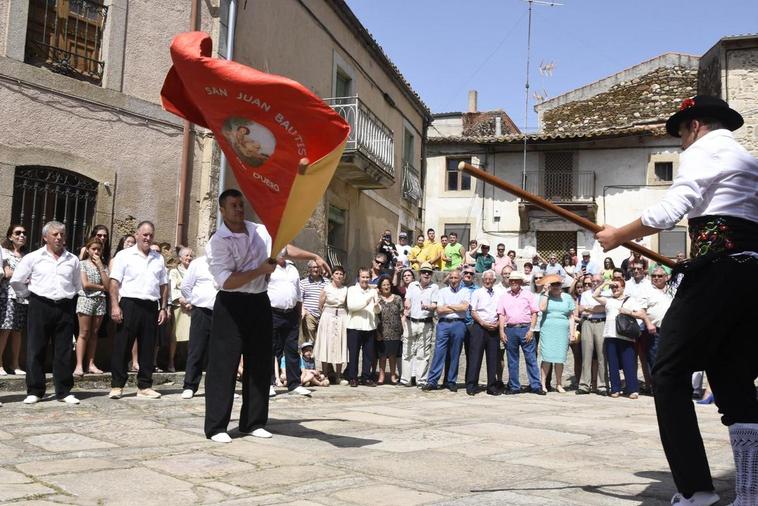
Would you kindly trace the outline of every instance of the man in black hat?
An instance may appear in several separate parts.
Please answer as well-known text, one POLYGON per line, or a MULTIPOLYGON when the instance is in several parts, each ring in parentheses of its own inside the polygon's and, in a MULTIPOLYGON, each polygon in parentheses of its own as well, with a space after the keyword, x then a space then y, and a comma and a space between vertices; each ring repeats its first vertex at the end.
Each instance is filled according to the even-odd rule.
POLYGON ((736 468, 736 505, 758 504, 758 482, 754 473, 758 466, 758 403, 754 381, 758 374, 758 343, 750 316, 754 311, 754 287, 758 282, 758 161, 735 140, 731 132, 742 126, 743 118, 722 100, 706 95, 683 100, 679 111, 666 122, 668 134, 681 138, 682 150, 678 175, 662 200, 644 211, 640 218, 620 228, 606 226, 596 236, 606 252, 631 239, 671 228, 687 215, 691 242, 691 259, 678 264, 672 277, 685 273, 675 297, 662 323, 659 347, 654 368, 655 400, 661 439, 678 490, 671 504, 712 505, 719 499, 714 490, 705 451, 691 399, 691 373, 705 369, 724 424, 729 427, 736 468), (729 297, 718 296, 729 292, 729 297))

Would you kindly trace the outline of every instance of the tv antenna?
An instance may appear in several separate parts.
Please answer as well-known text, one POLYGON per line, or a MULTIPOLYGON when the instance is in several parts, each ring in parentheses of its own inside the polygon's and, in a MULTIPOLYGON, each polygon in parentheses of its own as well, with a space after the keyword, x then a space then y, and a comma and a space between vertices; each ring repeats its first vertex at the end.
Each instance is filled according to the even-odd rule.
MULTIPOLYGON (((532 10, 533 4, 552 7, 557 6, 563 6, 564 4, 547 0, 522 0, 528 2, 528 23, 527 44, 526 67, 525 96, 524 119, 524 127, 523 158, 522 181, 522 188, 526 190, 526 172, 527 150, 528 109, 529 105, 530 73, 531 34, 532 16, 532 10)), ((552 72, 552 68, 549 70, 552 72)))

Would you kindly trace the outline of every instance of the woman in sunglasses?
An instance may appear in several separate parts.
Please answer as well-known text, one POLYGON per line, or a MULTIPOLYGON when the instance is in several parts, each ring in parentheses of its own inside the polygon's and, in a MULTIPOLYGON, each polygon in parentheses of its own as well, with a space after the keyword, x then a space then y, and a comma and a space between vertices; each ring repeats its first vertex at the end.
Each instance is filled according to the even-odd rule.
POLYGON ((539 308, 542 313, 540 332, 540 351, 542 358, 541 370, 542 390, 545 394, 549 386, 548 374, 552 365, 555 370, 556 392, 565 393, 562 383, 563 367, 566 362, 569 343, 575 341, 575 333, 574 312, 576 306, 573 297, 563 291, 563 277, 557 273, 545 276, 542 280, 542 285, 547 288, 539 297, 539 308))
POLYGON ((596 288, 593 294, 594 299, 606 308, 606 319, 604 329, 604 343, 609 372, 610 388, 610 397, 618 398, 622 392, 619 368, 623 368, 626 385, 625 393, 631 399, 637 399, 639 395, 639 385, 637 375, 637 355, 634 339, 616 334, 616 317, 620 314, 633 315, 635 311, 640 309, 633 297, 624 297, 625 283, 624 279, 616 279, 611 281, 607 281, 596 288), (602 297, 601 293, 607 285, 611 290, 611 297, 602 297))
POLYGON ((19 360, 21 344, 21 331, 26 328, 27 306, 28 302, 18 298, 9 283, 10 278, 26 251, 27 236, 25 226, 13 223, 8 229, 5 240, 2 241, 2 260, 4 275, 0 283, 0 375, 7 375, 6 371, 2 366, 2 360, 9 337, 11 348, 11 371, 17 375, 25 375, 19 364, 19 360))

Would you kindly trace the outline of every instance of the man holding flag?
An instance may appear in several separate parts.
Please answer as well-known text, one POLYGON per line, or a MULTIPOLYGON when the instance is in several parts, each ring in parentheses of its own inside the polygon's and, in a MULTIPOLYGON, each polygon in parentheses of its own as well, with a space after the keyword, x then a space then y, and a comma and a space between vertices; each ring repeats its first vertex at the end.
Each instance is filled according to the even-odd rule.
POLYGON ((223 222, 210 242, 209 269, 219 289, 214 308, 206 383, 205 436, 219 442, 230 442, 227 427, 231 413, 236 370, 240 355, 244 356, 243 397, 239 430, 261 437, 271 436, 263 427, 267 422, 269 385, 273 367, 272 344, 272 311, 267 292, 268 276, 276 267, 272 257, 281 254, 290 259, 315 260, 325 273, 331 270, 321 257, 287 244, 300 232, 323 197, 344 151, 350 128, 345 120, 305 86, 285 77, 264 73, 235 62, 213 58, 212 41, 208 33, 188 32, 176 36, 171 45, 172 65, 160 94, 166 110, 211 131, 228 160, 241 190, 226 190, 218 198, 223 222), (262 224, 244 221, 243 194, 251 205, 262 224))
MULTIPOLYGON (((276 268, 276 263, 272 262, 272 240, 265 226, 244 220, 244 205, 242 193, 234 188, 223 192, 218 200, 223 223, 210 241, 209 268, 219 289, 214 306, 214 314, 209 345, 209 355, 206 379, 206 398, 205 435, 214 441, 224 443, 232 442, 226 430, 231 416, 237 365, 241 354, 244 358, 242 405, 239 424, 240 432, 258 437, 268 438, 272 435, 263 428, 267 423, 270 379, 273 372, 272 333, 272 311, 267 293, 268 277, 276 268)), ((319 256, 288 244, 280 254, 291 259, 314 260, 324 272, 331 272, 325 261, 319 256)))

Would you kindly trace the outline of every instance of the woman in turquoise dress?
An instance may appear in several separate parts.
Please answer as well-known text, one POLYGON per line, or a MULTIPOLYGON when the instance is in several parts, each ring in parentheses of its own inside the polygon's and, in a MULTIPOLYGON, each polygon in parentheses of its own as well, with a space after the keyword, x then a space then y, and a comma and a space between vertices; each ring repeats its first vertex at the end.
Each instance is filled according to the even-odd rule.
POLYGON ((541 367, 541 380, 543 392, 547 392, 546 377, 552 364, 555 370, 556 392, 565 393, 562 382, 563 367, 566 361, 569 345, 575 338, 573 331, 575 326, 574 321, 575 302, 571 296, 562 291, 563 281, 559 274, 545 276, 542 281, 543 291, 539 297, 539 308, 542 313, 539 345, 542 358, 541 367))

